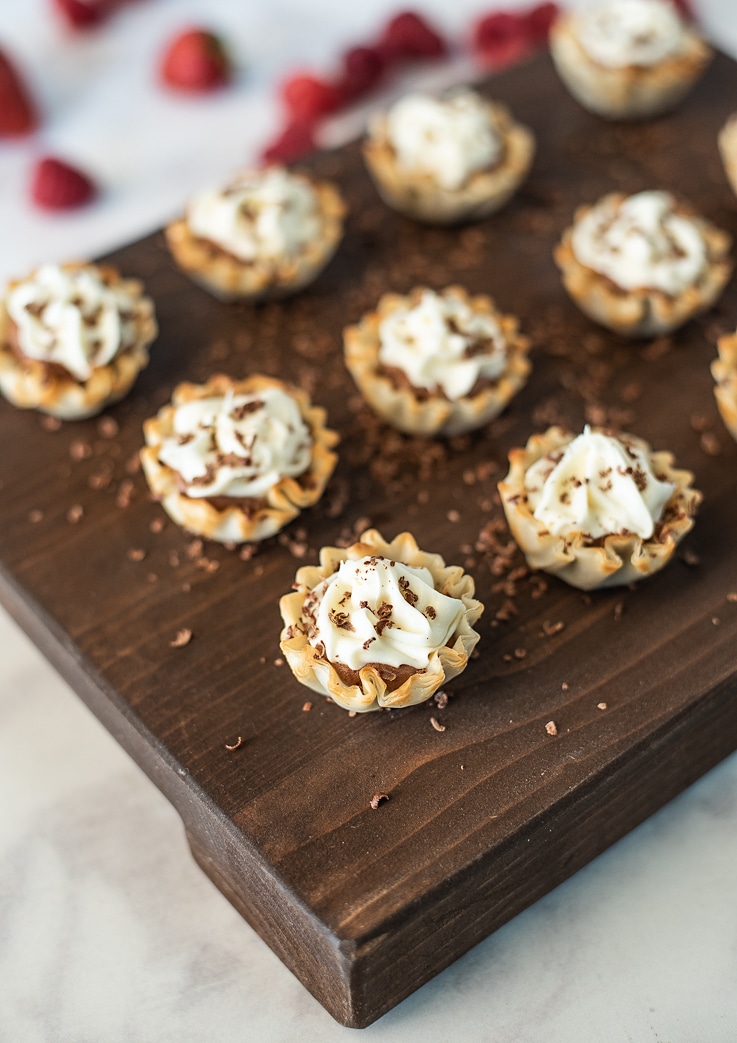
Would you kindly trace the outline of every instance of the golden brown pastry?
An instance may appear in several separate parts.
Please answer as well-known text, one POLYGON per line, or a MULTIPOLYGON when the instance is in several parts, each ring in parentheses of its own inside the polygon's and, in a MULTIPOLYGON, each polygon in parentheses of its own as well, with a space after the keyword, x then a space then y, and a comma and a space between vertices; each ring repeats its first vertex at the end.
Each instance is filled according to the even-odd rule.
POLYGON ((712 363, 711 370, 716 383, 715 394, 719 411, 726 426, 733 438, 737 441, 737 333, 723 336, 718 341, 719 358, 712 363))

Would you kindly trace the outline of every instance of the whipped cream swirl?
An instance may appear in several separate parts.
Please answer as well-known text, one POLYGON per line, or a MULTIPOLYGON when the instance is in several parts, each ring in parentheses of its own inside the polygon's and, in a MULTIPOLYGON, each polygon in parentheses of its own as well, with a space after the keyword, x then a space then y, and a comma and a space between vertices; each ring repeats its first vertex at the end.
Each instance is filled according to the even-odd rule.
POLYGON ((650 538, 668 500, 676 488, 673 484, 658 479, 653 473, 647 453, 625 436, 617 438, 594 432, 587 426, 582 434, 572 440, 566 447, 535 462, 525 473, 525 488, 529 505, 535 517, 554 536, 580 532, 593 539, 612 534, 635 534, 645 539, 650 538))
POLYGON ((303 613, 311 624, 307 638, 314 647, 322 643, 328 661, 357 671, 371 662, 395 667, 405 665, 418 669, 426 668, 432 654, 449 643, 464 617, 465 609, 463 602, 436 591, 431 573, 425 567, 413 567, 379 556, 372 555, 358 560, 347 560, 307 596, 303 613))
POLYGON ((452 293, 440 294, 424 289, 418 303, 394 308, 379 324, 379 362, 385 366, 401 369, 414 387, 435 391, 440 389, 447 399, 455 401, 469 394, 479 379, 495 380, 499 378, 507 366, 507 346, 502 330, 493 316, 473 310, 466 301, 452 293))
POLYGON ((247 170, 222 191, 205 192, 194 197, 187 207, 187 223, 194 236, 210 241, 242 261, 272 260, 295 255, 317 236, 320 226, 317 194, 307 178, 291 173, 277 166, 263 170, 247 170))
POLYGON ((707 246, 698 226, 693 220, 677 211, 674 196, 662 191, 648 191, 633 195, 620 202, 612 196, 605 197, 574 224, 571 243, 574 254, 581 263, 607 277, 623 289, 630 290, 639 288, 659 290, 673 297, 699 280, 707 261, 707 246))
POLYGON ((575 33, 583 48, 594 61, 605 67, 622 68, 629 66, 651 66, 681 50, 684 36, 684 27, 672 3, 667 0, 606 0, 608 1, 585 9, 575 15, 575 33))
POLYGON ((124 285, 109 286, 98 269, 93 266, 75 269, 47 263, 8 292, 6 299, 6 309, 17 330, 17 347, 29 359, 61 365, 79 382, 89 379, 93 369, 108 364, 121 352, 134 346, 137 339, 137 318, 141 305, 141 296, 124 285))
POLYGON ((307 469, 311 461, 312 438, 295 399, 279 389, 271 388, 255 394, 234 394, 191 401, 175 407, 173 418, 174 435, 164 439, 159 452, 160 461, 177 472, 189 498, 221 496, 244 498, 260 498, 284 477, 297 477, 307 469))
POLYGON ((500 158, 503 144, 482 98, 473 91, 459 90, 442 99, 419 94, 410 94, 401 99, 391 108, 386 118, 386 133, 401 168, 431 175, 442 188, 453 191, 460 188, 474 172, 493 166, 500 158))

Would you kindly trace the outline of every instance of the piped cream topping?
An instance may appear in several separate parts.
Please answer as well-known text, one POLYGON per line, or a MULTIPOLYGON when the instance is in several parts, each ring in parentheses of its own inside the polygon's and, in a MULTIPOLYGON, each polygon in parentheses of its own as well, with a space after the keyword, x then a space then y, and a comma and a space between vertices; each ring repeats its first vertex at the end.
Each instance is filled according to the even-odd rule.
POLYGON ((612 534, 631 533, 649 540, 666 504, 675 489, 675 485, 658 479, 653 472, 648 455, 636 444, 623 436, 618 438, 591 431, 587 425, 582 434, 572 440, 566 447, 536 461, 525 473, 525 492, 534 516, 553 536, 581 532, 593 539, 612 534))
POLYGON ((187 207, 187 221, 192 234, 215 244, 242 261, 271 260, 291 256, 299 252, 320 233, 320 221, 317 193, 307 178, 291 173, 280 167, 273 167, 263 170, 247 170, 222 191, 205 192, 194 197, 187 207))
POLYGON ((684 26, 670 0, 607 0, 602 3, 584 9, 575 16, 574 31, 583 48, 594 61, 603 66, 614 68, 633 66, 651 66, 680 51, 683 45, 684 26))
POLYGON ((312 438, 295 398, 277 388, 268 388, 257 394, 233 394, 190 401, 175 408, 173 418, 174 435, 163 439, 158 458, 179 475, 187 496, 194 498, 218 496, 259 498, 286 476, 297 477, 306 470, 311 460, 312 438))
POLYGON ((495 380, 501 376, 507 365, 507 346, 502 330, 493 316, 473 310, 466 301, 452 293, 438 294, 430 290, 424 290, 418 303, 394 308, 379 324, 379 360, 383 365, 401 369, 414 387, 435 391, 440 389, 449 400, 454 401, 469 394, 479 379, 495 380))
POLYGON ((398 101, 386 116, 386 133, 400 167, 409 172, 414 171, 432 176, 443 189, 458 190, 473 173, 494 165, 501 156, 503 144, 483 99, 473 91, 460 90, 440 99, 421 94, 409 94, 398 101))
POLYGON ((347 560, 307 596, 303 613, 310 625, 307 638, 313 646, 322 645, 328 661, 357 671, 371 662, 397 667, 407 665, 419 670, 427 667, 432 654, 449 643, 464 617, 465 609, 463 602, 436 591, 431 571, 423 567, 414 567, 379 556, 372 555, 358 560, 347 560))
POLYGON ((608 196, 584 214, 574 225, 571 242, 574 254, 582 264, 606 276, 623 289, 629 290, 643 288, 660 290, 672 296, 677 295, 700 278, 707 261, 707 246, 697 224, 689 217, 677 211, 675 200, 671 194, 663 191, 646 191, 631 196, 620 202, 608 196))
POLYGON ((70 269, 47 263, 8 292, 6 300, 7 313, 17 328, 17 344, 22 353, 29 358, 62 366, 79 382, 90 378, 93 369, 108 364, 122 351, 134 346, 137 336, 136 320, 141 306, 141 296, 122 285, 108 286, 97 267, 91 266, 78 269, 70 269))

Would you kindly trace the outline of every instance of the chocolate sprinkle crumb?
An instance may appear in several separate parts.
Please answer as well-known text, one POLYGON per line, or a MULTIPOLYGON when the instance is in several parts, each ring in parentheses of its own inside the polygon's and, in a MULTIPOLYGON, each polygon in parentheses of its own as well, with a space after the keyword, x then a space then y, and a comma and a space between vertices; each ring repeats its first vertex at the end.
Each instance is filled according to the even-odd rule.
POLYGON ((39 509, 34 509, 29 512, 28 517, 28 521, 33 524, 39 523, 43 519, 44 515, 43 511, 39 509))
POLYGON ((443 732, 446 730, 446 726, 438 722, 438 721, 433 715, 430 719, 430 723, 434 730, 438 732, 443 732))
POLYGON ((735 592, 729 592, 726 596, 726 600, 731 603, 737 603, 737 591, 735 592))
POLYGON ((549 621, 544 621, 542 625, 542 629, 545 636, 551 637, 559 633, 565 629, 565 623, 562 621, 558 621, 553 623, 549 621))
POLYGON ((555 722, 551 720, 545 724, 545 729, 548 735, 552 736, 556 736, 558 734, 558 730, 557 726, 555 722))
POLYGON ((613 614, 614 620, 619 621, 622 617, 625 611, 625 607, 623 602, 618 602, 614 607, 613 614))
POLYGON ((226 750, 230 751, 234 751, 241 747, 244 741, 242 736, 238 736, 237 740, 234 744, 224 743, 226 750))
POLYGON ((171 648, 182 648, 189 644, 192 639, 193 635, 192 631, 188 628, 182 628, 177 633, 174 639, 169 642, 171 648))
POLYGON ((602 711, 607 709, 607 703, 605 702, 600 702, 597 704, 597 708, 602 711))
POLYGON ((312 709, 313 703, 309 701, 305 701, 302 707, 302 711, 304 712, 308 712, 312 709))
POLYGON ((370 801, 370 807, 374 810, 378 809, 381 803, 387 802, 390 798, 388 793, 381 793, 377 792, 372 797, 370 801))
POLYGON ((84 515, 84 510, 82 506, 77 503, 68 509, 66 517, 69 524, 76 524, 81 521, 84 515))
POLYGON ((146 556, 146 551, 140 548, 132 548, 128 550, 127 555, 128 559, 134 562, 141 562, 146 556))

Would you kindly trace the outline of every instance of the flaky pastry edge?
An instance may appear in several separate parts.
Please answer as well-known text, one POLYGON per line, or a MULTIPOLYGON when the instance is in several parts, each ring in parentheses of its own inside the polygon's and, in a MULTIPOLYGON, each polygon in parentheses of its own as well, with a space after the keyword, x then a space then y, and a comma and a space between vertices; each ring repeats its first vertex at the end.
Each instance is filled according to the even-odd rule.
POLYGON ((714 392, 720 414, 728 430, 734 439, 737 440, 737 332, 719 338, 717 342, 719 357, 712 362, 711 371, 716 383, 714 392))

